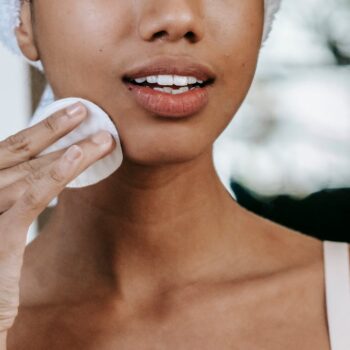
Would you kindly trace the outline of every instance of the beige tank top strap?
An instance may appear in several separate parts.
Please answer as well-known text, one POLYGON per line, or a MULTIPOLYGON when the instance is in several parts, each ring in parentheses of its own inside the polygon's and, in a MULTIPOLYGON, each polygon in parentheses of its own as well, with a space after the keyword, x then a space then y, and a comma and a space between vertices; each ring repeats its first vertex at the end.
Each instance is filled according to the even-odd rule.
POLYGON ((350 270, 349 245, 346 243, 323 241, 325 279, 326 301, 328 324, 329 333, 331 345, 331 350, 350 350, 350 270))

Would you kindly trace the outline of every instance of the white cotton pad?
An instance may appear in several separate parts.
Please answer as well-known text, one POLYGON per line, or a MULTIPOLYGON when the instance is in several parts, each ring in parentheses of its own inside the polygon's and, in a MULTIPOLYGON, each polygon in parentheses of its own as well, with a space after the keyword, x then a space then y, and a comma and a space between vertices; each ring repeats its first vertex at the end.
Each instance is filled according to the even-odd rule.
POLYGON ((70 188, 79 188, 89 186, 97 183, 106 178, 116 171, 121 165, 123 159, 123 155, 118 131, 110 118, 99 106, 86 99, 76 97, 72 97, 55 101, 41 110, 40 113, 34 116, 29 125, 29 127, 45 119, 54 113, 71 105, 78 101, 82 102, 88 108, 88 115, 80 125, 44 150, 38 155, 42 155, 66 148, 90 136, 100 130, 105 130, 111 133, 117 144, 113 152, 94 163, 66 186, 70 188))

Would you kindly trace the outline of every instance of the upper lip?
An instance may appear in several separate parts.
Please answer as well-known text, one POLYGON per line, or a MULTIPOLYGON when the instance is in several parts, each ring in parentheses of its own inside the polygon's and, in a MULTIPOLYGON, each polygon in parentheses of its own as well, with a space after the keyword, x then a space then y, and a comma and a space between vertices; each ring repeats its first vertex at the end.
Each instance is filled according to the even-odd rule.
POLYGON ((191 76, 203 81, 211 81, 215 80, 216 76, 212 69, 207 65, 202 63, 196 62, 192 59, 188 57, 179 57, 173 56, 171 57, 159 57, 143 61, 142 64, 137 64, 131 68, 123 75, 123 79, 130 80, 155 75, 168 75, 191 76))

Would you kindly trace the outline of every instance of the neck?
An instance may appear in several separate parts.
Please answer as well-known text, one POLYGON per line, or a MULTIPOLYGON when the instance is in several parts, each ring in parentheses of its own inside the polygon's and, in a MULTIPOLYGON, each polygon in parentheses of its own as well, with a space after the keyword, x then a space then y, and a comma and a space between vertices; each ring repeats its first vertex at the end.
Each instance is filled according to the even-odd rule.
POLYGON ((154 290, 167 286, 186 283, 209 274, 210 269, 215 277, 220 266, 225 263, 224 255, 232 244, 232 228, 238 225, 237 214, 239 208, 221 183, 215 170, 210 152, 191 162, 155 168, 129 164, 125 160, 121 169, 106 180, 96 185, 81 189, 66 189, 60 197, 59 203, 46 230, 47 244, 50 240, 61 261, 79 260, 85 276, 92 273, 99 276, 106 276, 126 294, 137 286, 154 290))

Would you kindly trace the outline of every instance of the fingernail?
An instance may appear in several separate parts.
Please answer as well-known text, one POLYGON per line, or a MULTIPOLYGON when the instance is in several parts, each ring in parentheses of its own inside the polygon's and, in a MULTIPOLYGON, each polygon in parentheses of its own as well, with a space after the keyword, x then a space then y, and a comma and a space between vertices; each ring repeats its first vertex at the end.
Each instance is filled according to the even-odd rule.
POLYGON ((65 158, 70 161, 73 161, 77 159, 81 156, 82 153, 80 148, 76 145, 73 145, 67 150, 65 154, 65 158))
POLYGON ((73 117, 79 116, 84 113, 85 109, 84 108, 80 102, 78 102, 66 108, 66 112, 68 116, 73 117))
POLYGON ((101 131, 100 131, 94 135, 93 134, 92 140, 94 143, 99 145, 106 144, 111 142, 112 136, 109 132, 103 130, 101 131))

